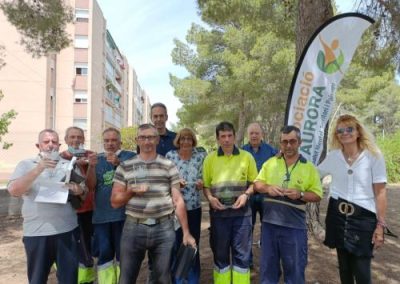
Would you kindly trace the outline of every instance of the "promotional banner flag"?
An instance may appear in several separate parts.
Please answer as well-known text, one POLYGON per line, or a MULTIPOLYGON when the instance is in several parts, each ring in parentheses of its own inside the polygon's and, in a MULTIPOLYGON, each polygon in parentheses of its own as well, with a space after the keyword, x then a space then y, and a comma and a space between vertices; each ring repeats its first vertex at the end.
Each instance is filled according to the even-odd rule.
POLYGON ((324 147, 324 130, 330 117, 335 100, 335 92, 349 65, 363 33, 375 20, 358 13, 345 13, 332 18, 322 25, 312 36, 304 49, 297 66, 292 82, 286 109, 285 121, 287 125, 294 125, 301 129, 302 143, 300 150, 301 154, 316 165, 318 163, 324 147))

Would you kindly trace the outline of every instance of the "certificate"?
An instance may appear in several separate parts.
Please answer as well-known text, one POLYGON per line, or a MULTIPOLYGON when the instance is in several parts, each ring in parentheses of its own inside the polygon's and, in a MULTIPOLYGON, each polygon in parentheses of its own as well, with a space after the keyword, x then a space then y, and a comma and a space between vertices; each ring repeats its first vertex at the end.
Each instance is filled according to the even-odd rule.
POLYGON ((53 203, 66 204, 68 198, 69 190, 63 182, 41 182, 38 194, 35 199, 35 202, 53 203))

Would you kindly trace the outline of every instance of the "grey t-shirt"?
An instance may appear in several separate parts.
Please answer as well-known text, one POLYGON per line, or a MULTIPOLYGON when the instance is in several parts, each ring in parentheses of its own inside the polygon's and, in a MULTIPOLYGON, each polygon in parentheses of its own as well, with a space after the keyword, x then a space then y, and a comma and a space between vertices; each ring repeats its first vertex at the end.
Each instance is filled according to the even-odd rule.
MULTIPOLYGON (((71 231, 77 227, 77 216, 75 211, 71 206, 69 202, 65 204, 47 203, 36 202, 34 201, 38 193, 43 182, 56 181, 60 181, 65 175, 67 171, 67 167, 70 161, 61 158, 55 169, 47 169, 43 171, 39 177, 35 180, 27 194, 23 195, 22 215, 24 220, 23 223, 23 236, 45 236, 63 233, 71 231)), ((38 159, 36 158, 20 161, 10 179, 10 182, 23 176, 37 166, 38 159)))

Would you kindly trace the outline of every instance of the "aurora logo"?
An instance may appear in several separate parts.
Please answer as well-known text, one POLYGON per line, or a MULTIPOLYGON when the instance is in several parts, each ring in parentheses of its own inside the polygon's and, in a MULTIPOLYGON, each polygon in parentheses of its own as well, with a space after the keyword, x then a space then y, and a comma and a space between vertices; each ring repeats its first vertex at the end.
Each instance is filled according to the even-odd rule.
POLYGON ((344 62, 344 55, 342 51, 339 47, 339 39, 334 39, 329 46, 322 38, 319 34, 319 39, 324 50, 319 51, 317 59, 317 65, 320 70, 325 73, 330 74, 336 73, 338 71, 343 74, 341 67, 344 62))

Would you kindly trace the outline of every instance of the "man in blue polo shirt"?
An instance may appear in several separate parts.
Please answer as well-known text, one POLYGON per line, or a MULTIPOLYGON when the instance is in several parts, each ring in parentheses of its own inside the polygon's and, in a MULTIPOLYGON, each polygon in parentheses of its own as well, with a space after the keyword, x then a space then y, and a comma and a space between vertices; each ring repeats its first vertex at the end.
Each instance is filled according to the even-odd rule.
MULTIPOLYGON (((250 124, 247 129, 249 143, 243 146, 242 149, 250 153, 251 153, 256 162, 257 170, 260 173, 261 168, 265 161, 272 157, 276 155, 278 151, 274 148, 262 140, 264 135, 263 129, 259 123, 255 122, 250 124)), ((263 195, 257 192, 250 197, 249 203, 252 211, 252 230, 254 233, 254 227, 256 222, 257 214, 258 213, 261 221, 263 217, 263 195)), ((250 260, 250 267, 253 267, 253 253, 251 249, 250 260)))
POLYGON ((176 136, 176 133, 167 129, 166 127, 166 123, 168 119, 167 108, 163 103, 157 103, 151 105, 151 119, 153 124, 156 128, 158 132, 160 139, 156 150, 158 154, 165 156, 166 153, 171 150, 175 150, 176 148, 173 143, 176 136))

